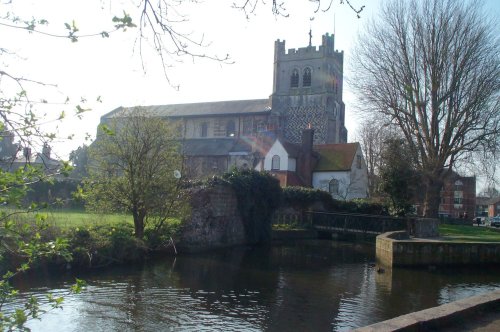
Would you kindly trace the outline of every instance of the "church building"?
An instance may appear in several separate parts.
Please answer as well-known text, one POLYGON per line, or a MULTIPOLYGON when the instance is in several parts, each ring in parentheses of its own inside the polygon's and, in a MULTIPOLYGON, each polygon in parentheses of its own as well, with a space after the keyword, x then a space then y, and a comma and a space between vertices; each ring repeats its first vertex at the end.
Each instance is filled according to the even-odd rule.
MULTIPOLYGON (((131 112, 139 112, 143 115, 157 117, 180 123, 183 137, 183 153, 186 159, 186 174, 191 177, 206 177, 224 172, 234 167, 266 170, 264 159, 278 140, 291 151, 295 161, 291 161, 293 171, 287 173, 296 180, 290 181, 280 179, 281 185, 294 185, 313 186, 313 177, 314 167, 318 164, 321 153, 314 151, 318 147, 322 152, 329 151, 351 151, 347 158, 362 159, 362 164, 366 168, 360 149, 325 148, 320 149, 320 145, 343 144, 347 143, 347 130, 345 126, 345 106, 342 99, 343 85, 343 53, 334 49, 334 35, 322 35, 322 44, 318 47, 310 45, 297 49, 285 49, 285 41, 276 40, 274 47, 274 73, 272 93, 268 99, 243 100, 133 107, 129 108, 120 107, 101 117, 101 123, 109 124, 131 112), (309 137, 307 142, 303 142, 304 137, 309 137), (309 150, 308 145, 312 145, 313 151, 309 150), (302 151, 305 146, 308 151, 302 151)), ((358 197, 366 197, 366 191, 363 185, 358 197)))

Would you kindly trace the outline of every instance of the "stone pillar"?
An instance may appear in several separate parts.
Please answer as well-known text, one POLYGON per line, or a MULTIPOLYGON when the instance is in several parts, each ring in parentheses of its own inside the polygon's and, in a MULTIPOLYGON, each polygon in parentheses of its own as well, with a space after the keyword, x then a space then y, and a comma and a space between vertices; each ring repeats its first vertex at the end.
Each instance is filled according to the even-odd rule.
POLYGON ((409 218, 407 224, 407 229, 408 233, 411 237, 422 238, 428 238, 439 237, 439 228, 438 230, 439 223, 439 219, 429 218, 409 218))

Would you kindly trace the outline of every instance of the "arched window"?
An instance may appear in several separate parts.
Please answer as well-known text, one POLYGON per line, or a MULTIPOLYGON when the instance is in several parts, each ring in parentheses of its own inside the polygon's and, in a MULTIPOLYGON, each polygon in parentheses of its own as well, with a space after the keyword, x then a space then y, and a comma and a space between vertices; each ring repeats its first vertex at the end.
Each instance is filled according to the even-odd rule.
POLYGON ((331 179, 329 183, 329 193, 332 194, 338 194, 339 188, 339 181, 336 179, 331 179))
POLYGON ((233 120, 229 120, 226 124, 226 136, 229 137, 234 137, 236 135, 236 131, 235 122, 233 120))
POLYGON ((280 157, 278 155, 274 155, 272 158, 272 164, 271 169, 274 170, 279 170, 280 168, 280 157))
POLYGON ((311 85, 311 69, 308 67, 304 69, 303 78, 303 86, 306 87, 310 87, 311 85))
POLYGON ((201 130, 200 135, 200 137, 207 137, 208 133, 208 124, 205 122, 204 121, 201 125, 200 132, 201 130))
POLYGON ((293 88, 297 88, 299 84, 299 71, 296 69, 295 68, 292 72, 291 79, 291 87, 293 88))

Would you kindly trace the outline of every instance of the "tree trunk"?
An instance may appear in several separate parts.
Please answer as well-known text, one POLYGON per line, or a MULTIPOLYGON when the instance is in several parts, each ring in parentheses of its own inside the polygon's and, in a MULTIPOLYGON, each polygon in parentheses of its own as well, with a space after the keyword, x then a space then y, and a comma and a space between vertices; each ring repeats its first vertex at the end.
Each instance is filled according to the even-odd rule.
POLYGON ((444 182, 438 175, 431 175, 425 177, 425 192, 423 213, 424 217, 431 218, 437 218, 439 214, 439 207, 441 198, 440 196, 442 187, 444 182))
POLYGON ((144 235, 144 222, 145 214, 144 212, 139 210, 140 209, 134 209, 133 212, 134 227, 135 237, 139 239, 142 239, 144 235))

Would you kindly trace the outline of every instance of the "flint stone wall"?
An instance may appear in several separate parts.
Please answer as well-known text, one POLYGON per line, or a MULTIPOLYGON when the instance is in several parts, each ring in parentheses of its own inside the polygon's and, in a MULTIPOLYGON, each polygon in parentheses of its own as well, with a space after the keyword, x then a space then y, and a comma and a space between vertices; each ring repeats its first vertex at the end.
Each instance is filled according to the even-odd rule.
POLYGON ((246 243, 244 224, 238 210, 238 205, 236 195, 233 189, 227 185, 220 184, 212 188, 195 188, 190 191, 190 201, 191 213, 189 218, 183 222, 183 225, 178 246, 183 251, 192 252, 244 244, 246 243))

